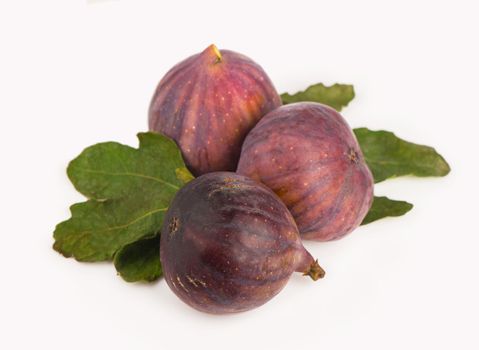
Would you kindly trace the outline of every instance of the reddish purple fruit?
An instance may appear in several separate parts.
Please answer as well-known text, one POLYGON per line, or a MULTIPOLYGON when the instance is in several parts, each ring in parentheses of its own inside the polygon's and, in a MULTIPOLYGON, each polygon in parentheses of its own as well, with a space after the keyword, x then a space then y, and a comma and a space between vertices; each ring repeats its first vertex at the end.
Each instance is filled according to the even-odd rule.
POLYGON ((227 172, 217 172, 204 175, 190 182, 177 193, 165 217, 162 229, 160 254, 164 276, 169 286, 179 298, 191 306, 201 311, 217 314, 245 311, 260 306, 272 298, 283 288, 294 271, 298 271, 310 276, 315 280, 322 277, 325 273, 303 246, 293 218, 286 207, 272 191, 263 185, 243 176, 227 172))
POLYGON ((201 53, 190 57, 173 67, 160 82, 152 100, 149 113, 149 129, 166 135, 175 140, 179 146, 188 167, 195 176, 215 171, 235 171, 243 141, 246 135, 265 114, 281 105, 281 100, 272 83, 262 68, 250 59, 238 53, 226 50, 219 51, 216 46, 212 45, 201 53))
POLYGON ((326 241, 340 238, 355 229, 362 221, 371 206, 373 197, 373 178, 366 164, 354 134, 342 116, 333 109, 319 103, 297 103, 280 107, 266 115, 248 135, 243 145, 237 172, 261 182, 270 188, 280 197, 290 210, 298 226, 301 236, 306 239, 326 241))

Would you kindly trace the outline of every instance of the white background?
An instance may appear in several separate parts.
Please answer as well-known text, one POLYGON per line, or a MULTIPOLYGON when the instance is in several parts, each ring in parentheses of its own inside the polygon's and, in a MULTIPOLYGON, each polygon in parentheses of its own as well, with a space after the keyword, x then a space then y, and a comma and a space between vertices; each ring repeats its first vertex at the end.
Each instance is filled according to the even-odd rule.
POLYGON ((254 349, 478 349, 479 314, 478 161, 479 12, 475 1, 232 1, 64 1, 2 1, 0 8, 0 204, 1 208, 0 293, 0 349, 254 349), (231 316, 213 316, 200 313, 181 303, 162 281, 152 285, 128 284, 117 277, 111 263, 86 264, 63 258, 51 249, 53 226, 69 217, 68 205, 83 200, 67 180, 64 168, 84 147, 102 141, 113 140, 137 146, 136 133, 147 129, 147 108, 156 83, 172 65, 211 44, 245 53, 263 66, 280 92, 299 90, 315 82, 355 84, 357 97, 343 113, 351 125, 391 130, 408 140, 435 146, 451 164, 452 172, 447 178, 430 179, 402 178, 376 186, 376 193, 415 203, 414 209, 404 217, 384 220, 361 228, 338 242, 305 244, 327 270, 327 279, 314 283, 296 274, 277 297, 257 310, 231 316))

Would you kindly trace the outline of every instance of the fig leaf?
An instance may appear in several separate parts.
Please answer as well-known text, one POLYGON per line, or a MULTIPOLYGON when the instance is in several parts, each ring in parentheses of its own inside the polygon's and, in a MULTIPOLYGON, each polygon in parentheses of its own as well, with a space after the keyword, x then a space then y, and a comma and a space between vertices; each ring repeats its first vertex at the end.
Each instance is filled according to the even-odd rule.
POLYGON ((138 149, 112 142, 97 144, 86 149, 68 165, 67 174, 77 190, 89 199, 85 202, 74 204, 71 208, 71 218, 57 225, 54 234, 55 241, 53 248, 66 257, 73 257, 80 261, 98 261, 111 260, 116 252, 124 246, 143 238, 150 237, 158 233, 163 221, 164 214, 177 190, 183 186, 189 177, 179 149, 173 141, 158 133, 141 133, 137 135, 141 144, 138 149))
POLYGON ((394 217, 401 216, 405 214, 413 208, 412 204, 405 201, 392 200, 386 197, 379 197, 375 196, 371 207, 369 211, 364 219, 360 225, 364 225, 383 218, 388 217, 394 217))
POLYGON ((160 235, 158 234, 153 237, 139 240, 124 246, 114 255, 114 265, 120 276, 127 282, 136 282, 140 281, 147 282, 152 282, 162 276, 162 267, 161 267, 159 250, 160 242, 160 235))
POLYGON ((446 176, 450 171, 450 167, 443 157, 432 147, 411 143, 397 137, 394 133, 386 131, 375 131, 365 128, 356 128, 354 131, 365 158, 366 162, 373 174, 375 183, 383 181, 390 178, 407 175, 411 175, 420 177, 437 176, 446 176))
POLYGON ((344 84, 335 84, 331 86, 326 86, 321 83, 309 86, 306 90, 298 92, 292 95, 288 93, 283 93, 281 97, 283 104, 288 104, 296 102, 304 102, 308 101, 313 102, 318 102, 329 106, 339 111, 344 107, 346 107, 355 95, 353 86, 344 84))

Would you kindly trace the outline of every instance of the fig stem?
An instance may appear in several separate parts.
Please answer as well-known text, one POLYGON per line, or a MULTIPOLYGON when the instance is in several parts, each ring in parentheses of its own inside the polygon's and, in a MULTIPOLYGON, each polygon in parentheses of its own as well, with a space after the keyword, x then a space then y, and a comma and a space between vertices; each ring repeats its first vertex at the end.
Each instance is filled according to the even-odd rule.
POLYGON ((214 53, 215 53, 216 57, 216 63, 217 63, 221 62, 222 58, 221 52, 219 50, 216 45, 213 44, 211 45, 214 53))
POLYGON ((315 281, 325 276, 325 272, 321 266, 319 265, 318 260, 315 260, 310 266, 308 271, 306 271, 302 274, 305 276, 309 276, 315 281))

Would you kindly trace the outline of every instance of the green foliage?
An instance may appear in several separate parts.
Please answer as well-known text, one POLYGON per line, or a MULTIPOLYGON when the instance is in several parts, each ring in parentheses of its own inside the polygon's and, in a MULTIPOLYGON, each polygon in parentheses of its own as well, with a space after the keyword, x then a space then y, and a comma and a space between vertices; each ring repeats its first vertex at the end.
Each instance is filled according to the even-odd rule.
POLYGON ((364 225, 383 218, 388 217, 394 217, 401 216, 405 214, 413 208, 412 204, 404 201, 392 200, 386 197, 375 197, 371 207, 368 213, 361 224, 364 225))
POLYGON ((288 104, 296 102, 303 102, 307 101, 325 104, 339 111, 344 107, 348 105, 355 95, 353 85, 337 84, 337 83, 331 86, 326 86, 321 83, 313 85, 309 86, 306 90, 298 92, 292 95, 288 93, 281 94, 281 98, 284 104, 288 104))
POLYGON ((140 240, 129 244, 123 247, 115 254, 114 261, 115 268, 123 279, 128 282, 134 282, 141 281, 150 282, 155 280, 162 276, 162 270, 160 260, 160 235, 158 234, 153 237, 140 240))
POLYGON ((152 133, 139 133, 138 137, 140 141, 139 149, 112 142, 102 143, 87 148, 69 164, 67 174, 77 190, 90 199, 86 202, 74 204, 71 208, 72 217, 56 226, 54 249, 67 257, 71 256, 80 261, 94 261, 111 260, 116 252, 124 246, 138 240, 158 234, 165 213, 173 196, 192 176, 186 169, 179 150, 174 142, 163 135, 152 133))
POLYGON ((373 131, 366 128, 353 129, 368 166, 373 174, 376 183, 383 181, 390 178, 407 175, 412 175, 421 177, 434 176, 445 176, 450 172, 450 168, 448 164, 442 156, 436 152, 434 148, 427 146, 415 144, 398 138, 394 133, 386 131, 373 131))

